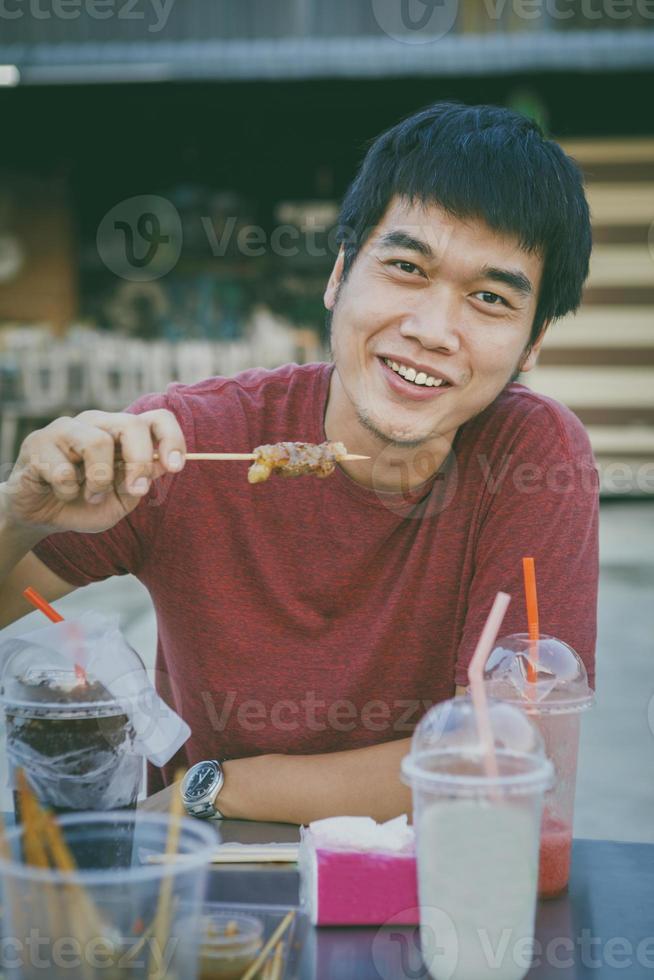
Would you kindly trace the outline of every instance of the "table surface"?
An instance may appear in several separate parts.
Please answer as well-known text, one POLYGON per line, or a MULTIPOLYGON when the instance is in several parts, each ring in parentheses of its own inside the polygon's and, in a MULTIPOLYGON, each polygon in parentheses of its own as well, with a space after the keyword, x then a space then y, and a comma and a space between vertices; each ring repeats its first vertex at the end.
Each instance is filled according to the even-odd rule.
MULTIPOLYGON (((539 903, 536 925, 537 954, 527 977, 534 980, 575 980, 612 977, 654 978, 654 845, 603 841, 575 840, 573 846, 572 872, 569 891, 564 897, 539 903)), ((297 980, 427 980, 428 974, 413 955, 418 932, 414 927, 384 928, 309 928, 297 980)), ((299 875, 294 866, 226 866, 212 869, 209 897, 212 901, 297 905, 299 875)), ((297 841, 299 832, 296 826, 224 820, 219 824, 222 840, 249 843, 297 841)))

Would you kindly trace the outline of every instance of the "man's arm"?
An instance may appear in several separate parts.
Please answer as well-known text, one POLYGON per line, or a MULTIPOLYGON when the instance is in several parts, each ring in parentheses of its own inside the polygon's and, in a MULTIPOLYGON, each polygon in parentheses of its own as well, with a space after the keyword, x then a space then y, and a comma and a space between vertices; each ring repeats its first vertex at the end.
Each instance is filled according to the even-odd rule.
POLYGON ((0 628, 3 628, 34 609, 21 594, 26 587, 32 586, 49 601, 53 601, 72 591, 74 587, 68 584, 47 568, 30 550, 47 535, 42 529, 21 526, 13 524, 8 515, 6 494, 0 485, 0 628))
MULTIPOLYGON (((302 824, 332 816, 371 816, 379 823, 412 811, 411 790, 400 781, 400 760, 410 752, 411 739, 407 738, 364 748, 317 755, 266 755, 224 762, 225 783, 216 803, 225 818, 230 818, 302 824)), ((142 806, 145 810, 159 811, 168 809, 172 792, 179 792, 179 782, 149 798, 142 806)), ((465 694, 465 688, 457 686, 456 695, 465 694)))
MULTIPOLYGON (((7 575, 4 567, 2 571, 6 576, 0 587, 0 630, 32 611, 33 607, 23 596, 23 591, 30 585, 50 603, 74 591, 75 587, 66 582, 53 572, 30 551, 23 557, 16 560, 15 567, 7 575)), ((4 564, 10 549, 5 550, 6 538, 0 530, 0 553, 4 564)))
POLYGON ((165 409, 155 409, 141 414, 86 412, 74 418, 61 418, 27 436, 20 449, 17 461, 6 483, 0 484, 0 627, 8 625, 31 609, 21 594, 26 585, 32 585, 51 602, 75 588, 48 569, 31 551, 37 544, 52 533, 63 531, 97 533, 113 527, 136 508, 148 491, 152 482, 166 473, 180 472, 184 465, 185 445, 184 436, 174 415, 165 409))

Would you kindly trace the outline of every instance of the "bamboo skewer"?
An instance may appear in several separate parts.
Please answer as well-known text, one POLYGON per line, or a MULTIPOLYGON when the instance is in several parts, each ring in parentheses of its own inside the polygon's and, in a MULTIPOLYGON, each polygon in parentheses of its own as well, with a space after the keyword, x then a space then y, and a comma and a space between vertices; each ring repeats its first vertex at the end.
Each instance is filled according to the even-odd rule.
POLYGON ((268 957, 272 949, 279 941, 292 922, 295 916, 295 910, 290 910, 265 944, 257 957, 241 977, 241 980, 252 980, 257 974, 268 957))
POLYGON ((29 785, 23 769, 18 769, 16 773, 18 795, 20 803, 21 818, 24 828, 24 849, 26 864, 42 869, 49 868, 49 863, 44 842, 41 835, 43 828, 43 813, 34 794, 29 785))
MULTIPOLYGON (((26 924, 24 920, 25 910, 23 896, 15 888, 14 884, 8 877, 4 883, 4 906, 2 910, 3 917, 10 916, 13 933, 17 938, 27 935, 26 924)), ((6 838, 6 826, 2 815, 0 812, 0 855, 4 861, 11 863, 14 859, 9 844, 6 838)))
MULTIPOLYGON (((45 905, 43 919, 53 939, 66 935, 75 936, 81 941, 83 948, 91 941, 105 940, 110 950, 111 944, 107 927, 90 896, 82 886, 73 882, 62 882, 62 896, 52 883, 45 882, 32 900, 45 905), (69 927, 65 926, 67 914, 69 919, 69 927), (63 894, 66 898, 66 903, 60 901, 63 894)), ((17 777, 21 816, 24 828, 24 843, 26 863, 36 867, 48 869, 53 867, 65 873, 74 873, 78 868, 54 815, 43 809, 29 784, 23 770, 18 769, 17 777)), ((81 967, 84 975, 90 977, 92 973, 90 964, 83 957, 81 967)))
POLYGON ((270 975, 270 980, 281 980, 284 951, 284 941, 277 942, 274 955, 271 962, 270 975))
MULTIPOLYGON (((17 791, 23 829, 23 849, 25 863, 39 869, 50 869, 50 864, 45 843, 44 813, 29 784, 23 768, 19 768, 16 772, 17 791)), ((57 899, 56 889, 49 883, 45 883, 40 886, 34 882, 29 882, 26 891, 31 917, 36 915, 37 919, 42 921, 51 939, 63 935, 61 913, 57 899)))
MULTIPOLYGON (((201 452, 199 453, 186 453, 184 458, 188 461, 253 461, 257 459, 256 453, 221 453, 201 452)), ((338 461, 358 461, 371 459, 369 456, 353 454, 348 454, 338 461)), ((153 458, 156 462, 159 458, 159 454, 155 453, 153 458)))

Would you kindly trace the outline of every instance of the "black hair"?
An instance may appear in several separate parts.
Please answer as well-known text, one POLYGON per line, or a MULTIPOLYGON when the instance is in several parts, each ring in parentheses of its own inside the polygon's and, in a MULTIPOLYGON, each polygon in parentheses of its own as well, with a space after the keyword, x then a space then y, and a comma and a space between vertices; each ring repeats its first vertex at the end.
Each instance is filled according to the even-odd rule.
POLYGON ((364 244, 396 196, 418 204, 436 204, 457 218, 479 218, 495 231, 515 237, 523 250, 543 256, 543 274, 530 343, 537 339, 545 323, 578 308, 588 269, 592 242, 589 213, 580 168, 554 141, 546 138, 537 123, 513 111, 501 107, 439 102, 410 116, 376 138, 370 146, 359 171, 344 197, 338 224, 338 241, 344 252, 344 281, 364 244))

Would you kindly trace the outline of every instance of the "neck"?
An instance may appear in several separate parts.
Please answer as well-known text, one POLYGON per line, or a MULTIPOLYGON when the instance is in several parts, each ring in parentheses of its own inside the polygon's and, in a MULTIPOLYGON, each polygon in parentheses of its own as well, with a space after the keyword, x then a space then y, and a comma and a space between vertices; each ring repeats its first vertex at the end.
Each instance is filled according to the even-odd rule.
POLYGON ((368 455, 370 460, 339 464, 351 480, 363 486, 381 492, 408 492, 417 488, 434 476, 450 453, 456 430, 444 435, 434 435, 417 445, 406 446, 395 444, 376 433, 362 422, 343 387, 338 372, 334 368, 331 378, 324 420, 325 435, 329 441, 343 441, 349 453, 368 455))

